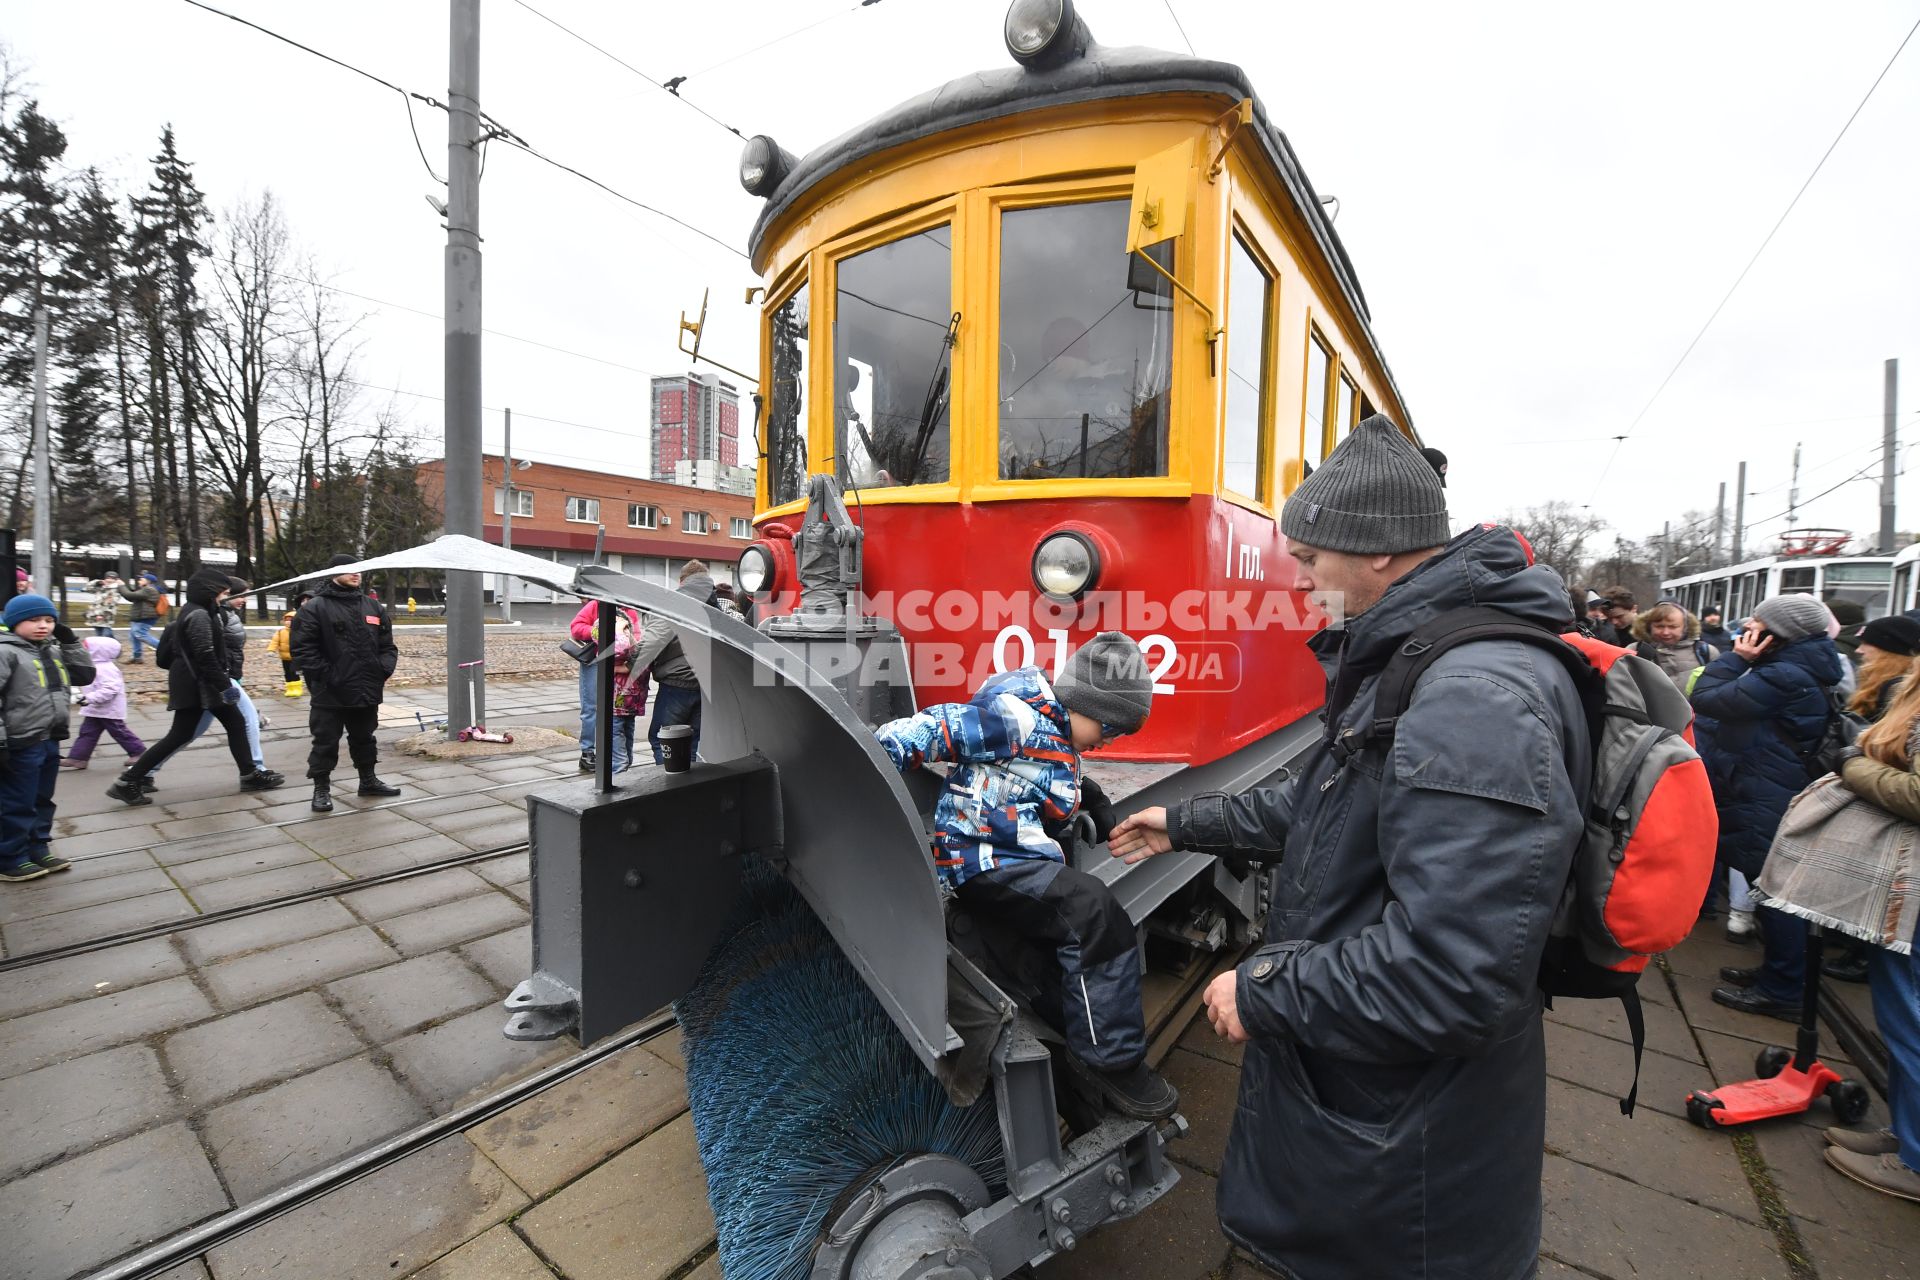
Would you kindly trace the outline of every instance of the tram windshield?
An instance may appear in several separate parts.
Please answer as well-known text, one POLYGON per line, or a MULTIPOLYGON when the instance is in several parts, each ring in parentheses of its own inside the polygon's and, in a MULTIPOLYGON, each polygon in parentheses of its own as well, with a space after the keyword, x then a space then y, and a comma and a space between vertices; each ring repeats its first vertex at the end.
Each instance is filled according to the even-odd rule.
POLYGON ((772 386, 767 420, 765 460, 769 506, 801 499, 807 492, 807 391, 810 306, 809 287, 804 284, 770 316, 768 339, 772 356, 772 386))
POLYGON ((1824 568, 1823 600, 1830 605, 1838 601, 1852 602, 1862 609, 1868 621, 1886 615, 1888 602, 1888 587, 1892 570, 1889 562, 1828 564, 1824 568))
POLYGON ((836 469, 843 486, 864 487, 941 483, 949 480, 953 313, 951 228, 944 223, 845 258, 837 264, 833 345, 835 376, 834 436, 836 469))
MULTIPOLYGON (((1129 202, 1119 200, 1008 210, 1001 218, 999 348, 999 476, 1004 479, 1165 476, 1168 472, 1168 392, 1171 380, 1172 290, 1160 274, 1125 251, 1129 202)), ((1158 247, 1161 265, 1170 267, 1171 240, 1158 247)))

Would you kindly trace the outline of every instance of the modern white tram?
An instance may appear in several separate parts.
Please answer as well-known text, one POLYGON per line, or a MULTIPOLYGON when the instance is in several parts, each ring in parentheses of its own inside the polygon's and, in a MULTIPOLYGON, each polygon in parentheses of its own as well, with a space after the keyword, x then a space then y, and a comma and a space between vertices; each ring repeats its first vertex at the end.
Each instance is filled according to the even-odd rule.
POLYGON ((1907 575, 1906 598, 1911 601, 1920 561, 1912 554, 1920 548, 1909 548, 1899 556, 1839 556, 1833 557, 1775 556, 1664 581, 1661 585, 1662 597, 1674 599, 1696 615, 1715 603, 1721 607, 1727 627, 1747 617, 1762 600, 1784 593, 1809 593, 1829 604, 1846 600, 1861 606, 1867 621, 1888 614, 1898 561, 1904 560, 1907 575))
POLYGON ((1920 608, 1920 542, 1901 549, 1893 558, 1887 613, 1906 613, 1920 608))

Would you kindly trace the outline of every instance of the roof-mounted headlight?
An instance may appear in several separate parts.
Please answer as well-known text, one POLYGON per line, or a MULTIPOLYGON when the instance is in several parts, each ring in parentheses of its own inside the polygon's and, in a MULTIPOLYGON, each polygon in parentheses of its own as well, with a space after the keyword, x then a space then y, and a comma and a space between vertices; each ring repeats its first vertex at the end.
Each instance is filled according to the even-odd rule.
POLYGON ((795 157, 783 149, 769 135, 757 135, 748 140, 741 155, 739 170, 741 184, 748 193, 764 198, 771 195, 780 183, 795 166, 795 157))
POLYGON ((1055 67, 1084 54, 1091 43, 1090 32, 1077 14, 1072 0, 1012 0, 1005 19, 1004 36, 1009 53, 1023 66, 1039 69, 1055 67))
POLYGON ((1090 538, 1078 532, 1068 530, 1050 534, 1039 543, 1032 558, 1031 571, 1035 587, 1046 595, 1058 600, 1077 599, 1098 583, 1101 565, 1099 551, 1090 538))

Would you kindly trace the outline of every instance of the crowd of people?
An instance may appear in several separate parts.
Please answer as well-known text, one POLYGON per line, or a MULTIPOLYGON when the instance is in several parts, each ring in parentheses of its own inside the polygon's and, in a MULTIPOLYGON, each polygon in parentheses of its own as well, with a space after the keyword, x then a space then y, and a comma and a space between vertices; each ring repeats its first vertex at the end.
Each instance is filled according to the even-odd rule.
MULTIPOLYGON (((1671 599, 1638 611, 1631 591, 1616 586, 1586 593, 1582 631, 1653 661, 1688 695, 1695 714, 1695 740, 1713 787, 1719 822, 1716 872, 1700 914, 1710 921, 1726 908, 1725 937, 1761 948, 1757 963, 1723 967, 1713 1001, 1747 1013, 1797 1023, 1803 1012, 1810 919, 1822 921, 1830 933, 1821 975, 1870 985, 1876 1023, 1889 1048, 1891 1128, 1875 1134, 1829 1129, 1829 1162, 1851 1178, 1898 1197, 1920 1201, 1920 976, 1910 950, 1873 944, 1867 928, 1847 929, 1843 909, 1829 901, 1765 903, 1756 890, 1790 809, 1837 763, 1820 750, 1833 736, 1852 741, 1838 756, 1837 782, 1861 802, 1881 809, 1907 847, 1920 846, 1920 678, 1920 619, 1896 614, 1847 625, 1828 605, 1810 595, 1788 594, 1765 600, 1729 631, 1717 604, 1696 617, 1671 599)), ((1893 885, 1861 884, 1857 878, 1824 888, 1828 896, 1878 896, 1893 885)))

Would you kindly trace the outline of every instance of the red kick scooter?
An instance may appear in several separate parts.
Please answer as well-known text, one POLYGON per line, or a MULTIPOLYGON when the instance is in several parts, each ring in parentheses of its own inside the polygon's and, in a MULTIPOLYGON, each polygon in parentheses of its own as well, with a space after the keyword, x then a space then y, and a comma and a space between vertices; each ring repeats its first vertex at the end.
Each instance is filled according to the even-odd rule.
POLYGON ((1809 927, 1801 1017, 1794 1050, 1774 1044, 1761 1048, 1755 1060, 1756 1079, 1738 1082, 1717 1089, 1692 1091, 1686 1100, 1688 1118, 1703 1127, 1731 1127, 1769 1118, 1804 1113, 1824 1094, 1841 1125, 1856 1125, 1868 1112, 1871 1097, 1864 1084, 1844 1079, 1818 1059, 1818 1007, 1824 932, 1819 926, 1809 927))

